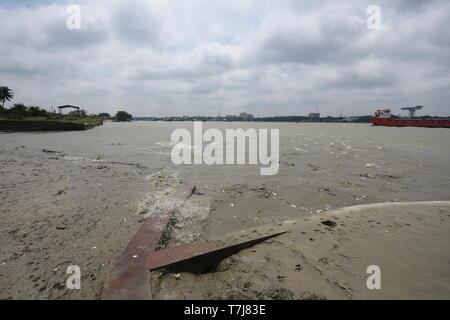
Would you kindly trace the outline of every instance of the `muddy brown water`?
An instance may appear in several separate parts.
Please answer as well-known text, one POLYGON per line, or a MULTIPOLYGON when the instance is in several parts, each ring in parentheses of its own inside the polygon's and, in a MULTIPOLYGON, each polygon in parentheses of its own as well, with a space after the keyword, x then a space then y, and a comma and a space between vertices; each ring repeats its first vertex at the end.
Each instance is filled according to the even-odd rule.
POLYGON ((98 298, 108 267, 139 226, 145 214, 164 203, 164 199, 178 183, 187 182, 198 185, 197 192, 181 211, 173 230, 173 243, 181 243, 305 215, 316 215, 332 209, 359 204, 396 201, 450 200, 450 129, 372 127, 368 124, 203 122, 204 129, 280 129, 280 166, 278 174, 271 176, 260 176, 260 165, 174 165, 170 157, 171 149, 170 136, 175 129, 184 128, 193 131, 193 122, 132 122, 128 123, 108 123, 88 131, 36 133, 0 133, 0 215, 2 235, 0 239, 0 284, 4 289, 1 298, 98 298), (69 263, 81 264, 90 290, 80 293, 68 293, 60 288, 64 277, 63 266, 69 263))
MULTIPOLYGON (((0 149, 5 150, 23 146, 38 153, 44 148, 66 153, 66 160, 83 164, 84 160, 95 159, 126 164, 130 172, 138 170, 134 164, 142 167, 139 173, 143 176, 157 172, 164 168, 180 179, 198 185, 201 193, 208 199, 213 210, 205 232, 234 229, 244 223, 246 227, 252 219, 261 222, 309 213, 315 213, 334 208, 364 203, 398 201, 448 200, 450 196, 450 129, 372 127, 368 124, 271 123, 211 122, 203 123, 203 129, 214 128, 221 130, 241 128, 270 129, 280 129, 280 166, 278 174, 271 176, 260 176, 260 165, 173 165, 170 156, 171 149, 170 135, 177 128, 193 129, 193 122, 134 122, 130 123, 107 123, 103 126, 86 132, 22 133, 1 134, 0 149)), ((134 188, 120 190, 134 199, 134 188)), ((91 177, 97 183, 101 182, 101 177, 91 177)))

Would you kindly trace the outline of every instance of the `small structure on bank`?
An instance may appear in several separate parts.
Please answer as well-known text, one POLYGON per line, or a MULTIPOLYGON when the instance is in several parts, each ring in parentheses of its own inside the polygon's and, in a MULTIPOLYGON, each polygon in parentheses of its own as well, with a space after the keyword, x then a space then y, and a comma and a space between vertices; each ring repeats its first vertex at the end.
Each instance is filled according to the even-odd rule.
POLYGON ((308 116, 309 119, 312 120, 319 120, 320 118, 320 113, 316 112, 318 113, 310 113, 308 116))
POLYGON ((69 105, 62 105, 64 106, 60 106, 56 107, 59 109, 59 114, 62 115, 62 110, 67 108, 76 109, 77 111, 77 115, 79 118, 80 114, 80 108, 75 106, 69 105))

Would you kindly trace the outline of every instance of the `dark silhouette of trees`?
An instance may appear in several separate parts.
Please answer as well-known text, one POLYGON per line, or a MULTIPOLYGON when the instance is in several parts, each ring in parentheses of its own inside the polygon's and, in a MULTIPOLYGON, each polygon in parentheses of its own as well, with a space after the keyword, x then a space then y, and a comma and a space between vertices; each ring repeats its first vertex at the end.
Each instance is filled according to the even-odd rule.
POLYGON ((28 107, 28 114, 26 115, 33 117, 44 117, 48 116, 48 112, 46 110, 39 108, 41 107, 35 106, 32 106, 28 107))
POLYGON ((132 115, 124 111, 118 111, 115 116, 116 121, 131 121, 132 119, 132 115))
POLYGON ((85 118, 87 115, 86 110, 82 109, 81 110, 77 110, 71 111, 66 115, 70 117, 76 118, 80 117, 81 118, 85 118))
POLYGON ((0 101, 2 101, 2 107, 4 107, 5 100, 6 101, 10 101, 13 99, 14 95, 13 91, 9 88, 5 86, 0 86, 0 101))

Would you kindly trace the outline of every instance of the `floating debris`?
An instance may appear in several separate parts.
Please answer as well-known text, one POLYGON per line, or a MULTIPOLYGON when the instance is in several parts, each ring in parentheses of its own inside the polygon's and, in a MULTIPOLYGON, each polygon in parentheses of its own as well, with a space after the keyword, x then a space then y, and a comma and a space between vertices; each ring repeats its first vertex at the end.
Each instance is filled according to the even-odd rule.
POLYGON ((331 220, 328 220, 320 222, 324 225, 331 227, 336 227, 337 225, 337 223, 331 220))
POLYGON ((313 171, 318 171, 319 169, 323 169, 315 165, 308 163, 307 165, 311 168, 312 168, 313 171))

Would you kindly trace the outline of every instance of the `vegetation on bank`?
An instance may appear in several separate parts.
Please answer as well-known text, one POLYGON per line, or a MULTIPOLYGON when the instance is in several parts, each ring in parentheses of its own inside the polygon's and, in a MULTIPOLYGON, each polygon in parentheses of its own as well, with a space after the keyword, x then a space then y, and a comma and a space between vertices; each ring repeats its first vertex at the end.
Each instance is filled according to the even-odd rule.
POLYGON ((124 111, 118 111, 114 117, 107 113, 92 114, 88 115, 86 110, 71 106, 62 106, 57 108, 76 108, 77 110, 72 111, 65 115, 55 112, 57 111, 50 112, 37 106, 27 106, 22 103, 18 103, 9 108, 5 108, 4 105, 6 101, 11 101, 14 97, 14 92, 9 88, 5 86, 0 86, 0 121, 32 121, 59 122, 79 124, 97 125, 101 125, 104 119, 107 119, 115 121, 130 121, 134 118, 132 115, 124 111))
POLYGON ((13 99, 14 95, 13 91, 9 88, 5 86, 0 86, 0 100, 2 103, 2 108, 4 108, 4 105, 5 101, 10 101, 13 99))
POLYGON ((131 121, 133 118, 134 117, 130 114, 124 111, 119 111, 116 113, 115 120, 120 122, 131 121))
POLYGON ((0 107, 0 121, 10 120, 19 121, 36 121, 59 122, 67 122, 83 124, 87 124, 98 125, 102 124, 103 120, 98 118, 91 117, 87 117, 84 113, 80 113, 80 118, 74 114, 70 113, 67 115, 61 115, 49 112, 36 106, 30 106, 28 107, 23 104, 15 104, 12 108, 7 109, 3 107, 0 107))
POLYGON ((15 118, 0 116, 0 121, 5 121, 9 120, 18 121, 36 121, 57 122, 63 122, 72 123, 85 124, 100 125, 104 122, 103 121, 102 119, 94 118, 76 118, 68 117, 60 118, 38 117, 24 117, 19 119, 15 118))

